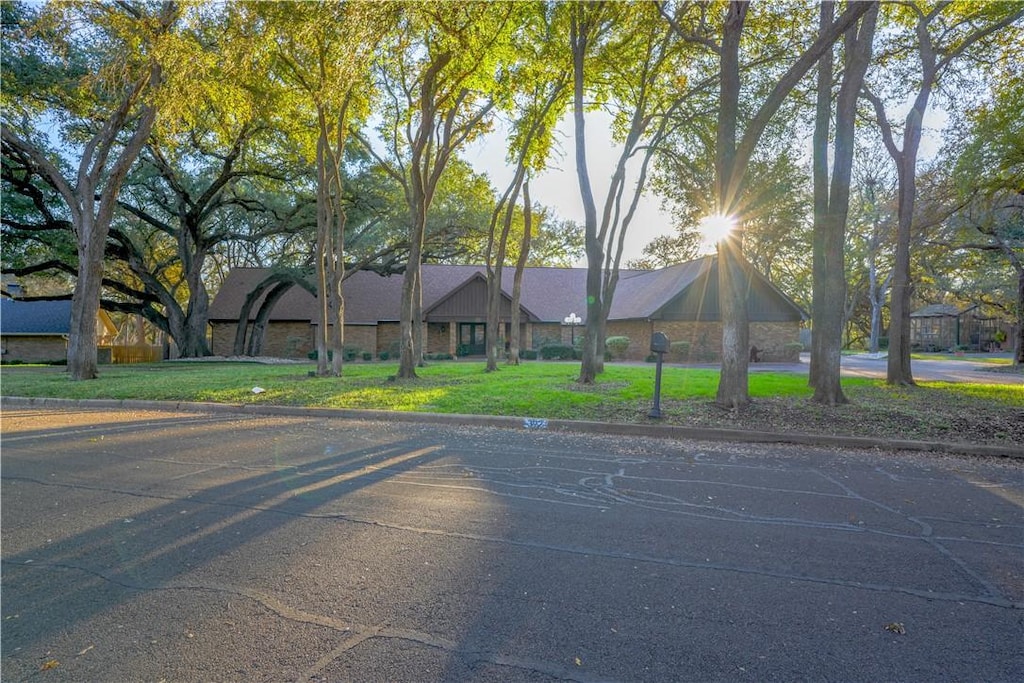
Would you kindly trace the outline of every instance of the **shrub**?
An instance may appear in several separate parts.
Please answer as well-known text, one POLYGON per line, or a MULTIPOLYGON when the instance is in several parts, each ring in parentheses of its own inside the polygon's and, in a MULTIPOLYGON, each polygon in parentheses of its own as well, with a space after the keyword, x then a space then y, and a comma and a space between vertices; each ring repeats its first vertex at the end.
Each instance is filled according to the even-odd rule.
POLYGON ((371 361, 373 356, 372 352, 367 351, 363 351, 361 355, 362 355, 362 360, 365 361, 371 361))
POLYGON ((451 360, 453 359, 453 355, 449 353, 443 352, 436 353, 429 353, 424 355, 424 360, 434 361, 451 360))
POLYGON ((390 355, 388 351, 381 351, 378 355, 379 360, 384 361, 388 360, 390 357, 390 355))
POLYGON ((669 355, 673 360, 684 361, 689 358, 691 346, 690 342, 685 341, 670 342, 670 350, 669 355))
POLYGON ((653 353, 651 353, 645 357, 645 362, 652 363, 656 363, 658 359, 658 358, 657 354, 653 353))
POLYGON ((624 357, 630 344, 630 338, 623 336, 613 336, 607 338, 605 341, 605 345, 607 352, 611 354, 612 357, 620 358, 624 357))
POLYGON ((574 355, 572 347, 567 345, 557 345, 553 344, 540 347, 539 354, 542 359, 549 360, 555 359, 566 360, 572 360, 574 355))
POLYGON ((354 361, 361 352, 361 349, 358 347, 352 347, 346 346, 343 350, 343 357, 344 361, 349 362, 354 361))
POLYGON ((456 356, 461 357, 465 357, 469 355, 469 346, 465 344, 459 344, 456 348, 456 356))
POLYGON ((537 350, 533 349, 522 349, 519 354, 521 359, 528 360, 535 360, 538 358, 538 354, 537 350))
POLYGON ((803 350, 803 344, 798 342, 792 342, 784 345, 783 347, 785 360, 790 361, 799 359, 799 355, 803 350))

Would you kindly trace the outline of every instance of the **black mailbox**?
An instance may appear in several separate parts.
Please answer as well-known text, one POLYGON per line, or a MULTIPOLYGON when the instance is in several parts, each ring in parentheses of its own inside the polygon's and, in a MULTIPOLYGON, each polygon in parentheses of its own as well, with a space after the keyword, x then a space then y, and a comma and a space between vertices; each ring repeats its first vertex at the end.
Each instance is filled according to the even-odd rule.
POLYGON ((668 338, 663 332, 655 332, 652 336, 650 346, 650 351, 653 353, 668 353, 670 350, 670 343, 668 338))

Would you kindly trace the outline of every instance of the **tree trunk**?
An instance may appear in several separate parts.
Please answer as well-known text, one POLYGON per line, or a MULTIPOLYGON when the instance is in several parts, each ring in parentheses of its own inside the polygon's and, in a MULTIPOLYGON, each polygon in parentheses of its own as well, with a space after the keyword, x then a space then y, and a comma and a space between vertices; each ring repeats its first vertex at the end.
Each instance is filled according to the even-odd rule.
POLYGON ((181 332, 182 338, 178 345, 180 357, 191 358, 196 358, 212 355, 207 339, 206 329, 208 321, 209 295, 202 276, 202 266, 205 259, 205 252, 197 247, 193 252, 188 262, 189 266, 186 278, 189 290, 189 298, 181 332))
MULTIPOLYGON (((827 335, 828 310, 834 306, 835 299, 829 299, 825 284, 828 266, 824 252, 829 209, 828 163, 832 105, 833 61, 833 50, 829 49, 819 60, 818 67, 815 117, 812 150, 813 202, 812 280, 812 312, 813 328, 809 374, 809 386, 816 387, 822 370, 821 365, 824 359, 823 344, 827 335)), ((827 0, 819 5, 819 33, 826 31, 833 21, 834 2, 827 0)))
POLYGON ((254 321, 247 349, 245 355, 254 356, 262 355, 266 331, 272 311, 276 304, 291 287, 291 283, 277 283, 267 294, 258 311, 254 321))
MULTIPOLYGON (((503 196, 501 204, 496 211, 503 211, 502 229, 497 241, 493 264, 488 263, 488 275, 487 288, 488 298, 485 336, 487 355, 486 372, 496 371, 498 359, 504 352, 504 339, 500 329, 500 316, 502 300, 502 291, 501 284, 508 239, 514 214, 514 208, 516 204, 525 173, 525 151, 520 157, 513 180, 506 195, 507 202, 503 196)), ((497 222, 492 221, 492 231, 497 222)))
MULTIPOLYGON (((718 248, 719 311, 722 323, 722 353, 720 377, 716 395, 716 404, 723 408, 740 409, 749 403, 748 380, 749 346, 749 319, 746 296, 746 284, 740 261, 742 257, 742 236, 734 235, 722 240, 718 248)), ((739 45, 748 5, 743 2, 729 2, 728 13, 724 24, 720 58, 720 96, 715 158, 716 210, 722 216, 733 215, 739 195, 736 148, 737 124, 741 83, 739 72, 739 45)))
POLYGON ((715 403, 724 408, 739 410, 749 403, 748 371, 749 359, 749 330, 747 304, 747 275, 744 271, 739 236, 730 236, 719 243, 718 270, 719 304, 722 323, 722 354, 720 378, 715 403))
POLYGON ((532 235, 532 209, 529 191, 529 181, 527 180, 523 183, 524 221, 524 230, 520 246, 520 250, 515 269, 511 305, 510 328, 510 350, 507 363, 511 365, 519 365, 521 340, 520 327, 520 302, 523 276, 528 259, 532 235))
MULTIPOLYGON (((872 4, 867 2, 849 3, 840 17, 832 23, 828 33, 820 34, 789 68, 750 118, 742 137, 737 144, 737 124, 741 83, 739 71, 739 49, 748 3, 734 0, 728 4, 719 52, 720 62, 720 92, 715 157, 716 210, 722 215, 736 217, 746 168, 766 127, 792 89, 834 43, 872 4)), ((721 376, 715 403, 723 407, 739 408, 749 403, 747 376, 749 359, 749 320, 746 301, 745 283, 738 281, 730 283, 720 280, 720 308, 723 330, 721 376)), ((723 278, 731 273, 737 277, 742 276, 742 268, 735 266, 742 262, 742 239, 736 238, 722 242, 728 247, 719 249, 719 277, 723 278)))
POLYGON ((92 209, 87 207, 77 228, 79 234, 78 245, 79 260, 76 286, 73 291, 67 353, 68 373, 71 380, 86 380, 96 378, 98 374, 97 321, 100 304, 106 234, 106 226, 97 226, 92 209))
MULTIPOLYGON (((844 310, 834 302, 846 301, 846 287, 844 254, 854 149, 856 105, 870 58, 878 7, 874 3, 869 11, 847 31, 845 43, 845 67, 836 106, 835 151, 831 182, 819 190, 818 185, 828 180, 827 155, 821 158, 816 151, 814 245, 814 317, 816 322, 812 348, 812 383, 814 390, 813 401, 832 406, 849 402, 841 387, 841 356, 844 310), (822 161, 826 165, 821 169, 816 168, 822 161)), ((827 143, 828 120, 831 100, 831 59, 823 59, 822 77, 827 72, 829 78, 819 80, 818 116, 824 118, 824 140, 819 139, 817 130, 815 146, 827 143)), ((822 34, 831 23, 832 3, 822 3, 822 34)))
MULTIPOLYGON (((249 325, 248 321, 253 307, 262 294, 276 284, 282 284, 286 283, 290 286, 294 286, 299 280, 293 276, 287 276, 280 274, 273 274, 260 283, 251 291, 247 295, 239 312, 232 352, 237 356, 245 355, 246 345, 246 335, 249 325)), ((315 297, 317 293, 304 283, 303 287, 315 297)))
POLYGON ((1016 333, 1014 337, 1013 352, 1013 364, 1016 366, 1024 365, 1024 268, 1018 267, 1017 298, 1017 316, 1016 333))
MULTIPOLYGON (((910 347, 910 317, 912 286, 910 280, 910 254, 911 228, 916 189, 916 144, 912 153, 906 152, 912 132, 908 126, 902 157, 899 161, 899 189, 897 235, 891 292, 889 340, 886 381, 890 384, 901 385, 916 385, 911 371, 910 347)), ((920 136, 920 126, 916 133, 920 136)))
POLYGON ((403 379, 417 378, 416 369, 418 363, 416 357, 416 346, 414 338, 415 296, 418 290, 416 282, 420 274, 419 256, 419 249, 410 249, 410 259, 403 276, 402 299, 400 314, 400 353, 397 377, 403 379))
POLYGON ((874 353, 880 352, 880 339, 882 328, 882 311, 889 286, 890 277, 888 276, 879 283, 877 265, 874 253, 869 256, 869 296, 871 307, 871 325, 869 341, 869 352, 874 353))
POLYGON ((596 380, 598 347, 603 341, 600 337, 602 267, 604 258, 602 242, 598 239, 597 211, 588 170, 586 150, 584 91, 584 62, 588 47, 590 26, 584 16, 584 6, 577 5, 574 9, 570 30, 570 42, 572 50, 574 82, 573 111, 576 169, 584 210, 585 246, 588 270, 586 281, 586 325, 581 366, 578 382, 582 384, 593 384, 596 380))

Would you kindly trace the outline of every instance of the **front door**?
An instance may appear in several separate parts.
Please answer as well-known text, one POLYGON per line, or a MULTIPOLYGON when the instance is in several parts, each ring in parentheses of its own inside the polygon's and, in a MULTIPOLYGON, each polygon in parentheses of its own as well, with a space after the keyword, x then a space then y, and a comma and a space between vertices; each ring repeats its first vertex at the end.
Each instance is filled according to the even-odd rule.
POLYGON ((483 323, 459 323, 458 328, 458 347, 459 355, 465 356, 470 355, 485 355, 486 351, 485 342, 485 333, 486 325, 483 323))

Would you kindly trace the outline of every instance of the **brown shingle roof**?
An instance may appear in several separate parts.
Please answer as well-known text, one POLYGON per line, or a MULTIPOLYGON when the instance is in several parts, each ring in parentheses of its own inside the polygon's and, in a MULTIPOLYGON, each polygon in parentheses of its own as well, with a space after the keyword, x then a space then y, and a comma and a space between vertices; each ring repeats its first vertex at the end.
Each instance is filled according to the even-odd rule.
MULTIPOLYGON (((645 319, 653 316, 712 266, 715 257, 708 256, 689 262, 653 271, 621 270, 609 320, 645 319)), ((586 319, 586 268, 537 267, 525 269, 520 305, 540 321, 560 322, 572 312, 586 319)), ((351 324, 374 324, 380 321, 398 321, 403 277, 399 275, 384 277, 369 271, 358 271, 345 280, 346 323, 351 324)), ((230 272, 210 307, 210 321, 236 321, 247 293, 271 273, 271 269, 237 268, 230 272)), ((484 266, 425 264, 423 268, 423 310, 428 311, 473 278, 486 272, 484 266)), ((277 321, 317 321, 315 298, 302 288, 294 286, 276 305, 270 319, 277 321)), ((515 269, 505 268, 502 275, 502 289, 510 297, 515 269)), ((259 306, 254 306, 250 318, 255 316, 259 306)))

